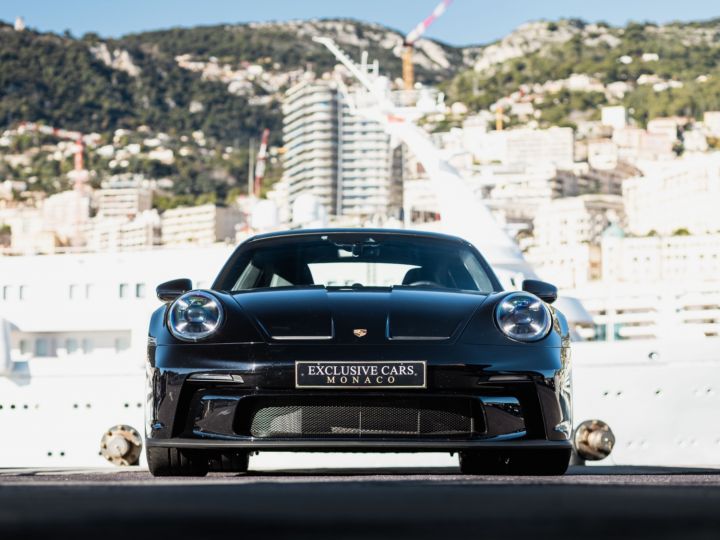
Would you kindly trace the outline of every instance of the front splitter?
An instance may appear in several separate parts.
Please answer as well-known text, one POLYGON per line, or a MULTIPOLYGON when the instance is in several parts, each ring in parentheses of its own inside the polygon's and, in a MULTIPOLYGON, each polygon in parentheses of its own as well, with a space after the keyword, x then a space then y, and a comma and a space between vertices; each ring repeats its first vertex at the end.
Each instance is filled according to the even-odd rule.
POLYGON ((415 441, 371 440, 356 441, 352 440, 294 440, 282 439, 266 440, 258 439, 236 440, 219 440, 175 438, 171 439, 146 439, 147 447, 164 447, 203 450, 217 449, 221 450, 236 449, 259 451, 356 451, 360 452, 377 451, 397 452, 448 451, 492 449, 498 450, 513 449, 540 450, 569 450, 573 447, 569 441, 523 440, 467 440, 449 441, 419 440, 415 441))

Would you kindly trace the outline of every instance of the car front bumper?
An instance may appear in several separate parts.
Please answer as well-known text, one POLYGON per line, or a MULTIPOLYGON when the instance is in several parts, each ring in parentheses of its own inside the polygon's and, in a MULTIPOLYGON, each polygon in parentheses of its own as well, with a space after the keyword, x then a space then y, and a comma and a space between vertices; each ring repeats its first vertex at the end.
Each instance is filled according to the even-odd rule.
POLYGON ((569 351, 557 348, 432 346, 423 347, 422 359, 427 361, 427 389, 304 389, 295 387, 295 360, 418 359, 418 350, 393 349, 369 347, 340 350, 330 347, 320 356, 317 349, 292 349, 292 360, 287 349, 262 346, 250 348, 240 345, 180 345, 151 347, 148 369, 146 442, 148 446, 214 450, 289 451, 456 451, 487 448, 570 449, 571 409, 569 351), (390 407, 398 422, 407 421, 407 411, 417 411, 418 430, 388 430, 382 407, 390 407), (467 410, 468 426, 444 433, 435 420, 439 411, 455 421, 457 409, 467 410), (283 414, 269 422, 290 426, 274 432, 258 428, 254 419, 260 410, 281 410, 283 414), (193 380, 190 375, 234 376, 231 381, 193 380), (355 417, 369 419, 382 429, 360 429, 355 417), (314 429, 303 428, 314 414, 314 429), (326 415, 341 415, 338 422, 326 415), (395 410, 396 402, 405 409, 395 410))

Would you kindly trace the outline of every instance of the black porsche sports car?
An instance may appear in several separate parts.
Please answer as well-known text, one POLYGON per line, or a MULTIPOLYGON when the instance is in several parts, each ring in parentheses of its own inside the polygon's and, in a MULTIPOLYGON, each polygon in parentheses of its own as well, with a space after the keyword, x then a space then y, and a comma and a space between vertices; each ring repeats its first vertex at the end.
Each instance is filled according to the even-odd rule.
POLYGON ((146 446, 148 464, 152 475, 203 475, 210 471, 246 471, 251 452, 278 450, 327 451, 458 451, 463 473, 563 474, 571 457, 571 387, 569 333, 565 317, 551 306, 558 291, 547 283, 526 279, 522 291, 505 291, 484 258, 471 244, 457 237, 405 230, 331 229, 274 233, 256 236, 242 243, 231 256, 209 290, 193 290, 190 280, 178 279, 159 286, 156 294, 166 304, 153 313, 149 328, 146 446))

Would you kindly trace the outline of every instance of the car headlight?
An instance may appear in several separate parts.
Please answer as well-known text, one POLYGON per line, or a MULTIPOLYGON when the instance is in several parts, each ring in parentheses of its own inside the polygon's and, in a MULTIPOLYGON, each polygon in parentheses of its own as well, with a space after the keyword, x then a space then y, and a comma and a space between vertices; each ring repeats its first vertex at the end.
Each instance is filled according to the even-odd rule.
POLYGON ((547 336, 552 325, 552 316, 549 309, 542 300, 532 294, 521 292, 509 294, 500 301, 495 310, 495 318, 500 329, 509 337, 516 340, 528 342, 539 340, 547 336))
POLYGON ((195 342, 207 338, 217 330, 222 322, 224 314, 220 303, 212 294, 202 291, 193 291, 182 295, 174 301, 170 308, 168 319, 168 326, 173 336, 181 340, 195 342))

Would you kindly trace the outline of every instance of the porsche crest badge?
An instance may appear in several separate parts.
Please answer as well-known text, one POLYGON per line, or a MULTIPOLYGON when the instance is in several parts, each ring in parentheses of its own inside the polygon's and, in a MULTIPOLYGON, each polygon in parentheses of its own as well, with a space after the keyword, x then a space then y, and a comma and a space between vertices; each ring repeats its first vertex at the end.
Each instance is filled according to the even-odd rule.
POLYGON ((363 328, 357 328, 353 330, 353 333, 356 337, 361 338, 366 336, 368 332, 367 329, 363 328))

